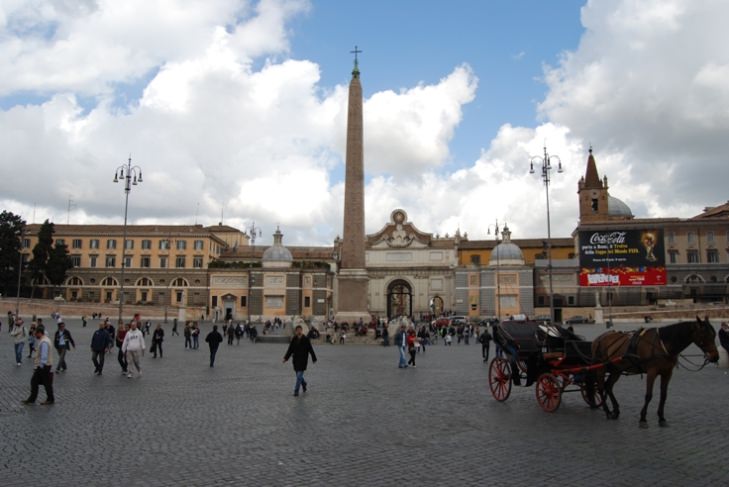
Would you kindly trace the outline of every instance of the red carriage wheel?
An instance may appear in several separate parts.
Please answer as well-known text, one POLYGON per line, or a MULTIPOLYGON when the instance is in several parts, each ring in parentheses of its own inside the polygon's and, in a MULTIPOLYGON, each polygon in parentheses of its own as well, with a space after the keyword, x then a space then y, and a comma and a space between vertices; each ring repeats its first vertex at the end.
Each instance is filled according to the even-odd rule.
POLYGON ((557 410, 561 402, 562 386, 558 380, 551 373, 543 373, 538 379, 536 385, 536 398, 538 403, 543 410, 547 412, 553 412, 557 410))
POLYGON ((511 377, 511 370, 509 362, 506 359, 497 357, 492 360, 489 369, 489 386, 494 398, 499 401, 505 401, 509 396, 512 388, 511 377))
POLYGON ((598 390, 596 382, 588 383, 590 382, 583 382, 580 389, 582 397, 586 404, 592 408, 597 408, 601 407, 603 403, 603 399, 601 395, 598 390), (592 394, 593 400, 590 400, 590 396, 588 388, 589 386, 592 390, 592 394))

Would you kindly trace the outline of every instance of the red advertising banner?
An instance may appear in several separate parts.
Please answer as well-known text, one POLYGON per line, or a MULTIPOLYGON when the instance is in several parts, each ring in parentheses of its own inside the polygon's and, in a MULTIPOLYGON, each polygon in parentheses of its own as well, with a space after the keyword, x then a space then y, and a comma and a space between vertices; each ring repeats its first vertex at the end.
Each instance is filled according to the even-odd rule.
POLYGON ((611 231, 579 231, 580 267, 579 286, 661 286, 667 284, 662 230, 656 229, 643 230, 611 231))

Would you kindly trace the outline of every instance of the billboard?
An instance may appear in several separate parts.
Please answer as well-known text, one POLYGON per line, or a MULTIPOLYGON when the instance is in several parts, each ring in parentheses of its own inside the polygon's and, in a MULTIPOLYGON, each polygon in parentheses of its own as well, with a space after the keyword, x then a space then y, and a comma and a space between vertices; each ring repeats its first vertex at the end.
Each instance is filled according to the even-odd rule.
POLYGON ((627 230, 579 231, 580 286, 658 286, 666 284, 665 254, 662 229, 646 229, 642 230, 627 230))

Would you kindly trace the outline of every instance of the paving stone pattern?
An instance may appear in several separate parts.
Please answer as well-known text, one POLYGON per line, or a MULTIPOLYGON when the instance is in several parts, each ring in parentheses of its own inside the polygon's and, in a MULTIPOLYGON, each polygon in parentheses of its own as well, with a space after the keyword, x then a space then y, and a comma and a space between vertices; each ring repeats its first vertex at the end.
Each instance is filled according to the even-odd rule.
MULTIPOLYGON (((679 370, 674 374, 666 412, 670 428, 658 428, 655 413, 657 396, 651 406, 649 430, 639 430, 637 421, 645 382, 639 377, 622 378, 616 387, 623 414, 619 421, 607 421, 601 412, 588 409, 578 394, 566 395, 557 413, 544 413, 536 404, 533 388, 515 388, 506 403, 495 402, 487 388, 487 366, 480 360, 480 345, 434 346, 418 356, 416 369, 398 370, 395 347, 314 344, 319 360, 307 373, 310 391, 297 398, 291 396, 294 378, 290 363, 281 364, 285 344, 221 345, 215 369, 208 368, 208 351, 203 341, 198 352, 183 350, 183 336, 169 337, 171 326, 166 326, 165 358, 143 357, 143 378, 130 380, 122 376, 115 355, 108 355, 103 377, 94 376, 89 347, 93 323, 85 329, 72 320, 69 326, 79 347, 67 353, 68 371, 55 375, 55 406, 20 406, 20 401, 28 396, 31 366, 28 360, 19 368, 14 364, 12 342, 4 326, 0 338, 0 487, 29 486, 124 485, 128 486, 313 485, 579 485, 602 486, 638 485, 715 486, 728 484, 729 375, 712 365, 697 374, 679 370)), ((577 328, 591 338, 604 329, 596 325, 577 328)), ((46 397, 41 387, 39 402, 46 397)))

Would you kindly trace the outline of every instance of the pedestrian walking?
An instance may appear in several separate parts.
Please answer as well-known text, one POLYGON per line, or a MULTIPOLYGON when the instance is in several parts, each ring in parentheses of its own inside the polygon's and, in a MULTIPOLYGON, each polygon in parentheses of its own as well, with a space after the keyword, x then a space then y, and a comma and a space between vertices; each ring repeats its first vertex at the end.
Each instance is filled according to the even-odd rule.
POLYGON ((105 357, 107 350, 111 347, 113 342, 106 329, 103 323, 100 323, 98 328, 93 334, 91 343, 92 361, 95 367, 94 373, 100 376, 102 373, 105 361, 105 357))
POLYGON ((283 358, 283 363, 287 362, 289 358, 293 356, 292 364, 296 375, 296 379, 293 396, 299 396, 299 391, 302 387, 305 393, 308 385, 304 377, 304 373, 307 368, 309 355, 311 354, 312 362, 316 363, 317 359, 309 338, 303 335, 303 329, 301 325, 295 326, 295 334, 292 338, 286 353, 283 358))
POLYGON ((65 323, 61 320, 58 324, 58 329, 55 334, 54 339, 54 346, 58 352, 59 357, 56 369, 57 372, 67 370, 67 365, 65 359, 66 353, 71 347, 75 348, 75 343, 69 331, 65 327, 65 323))
POLYGON ((50 339, 45 334, 45 327, 39 324, 35 329, 35 336, 38 346, 38 350, 34 357, 34 371, 31 380, 31 392, 29 397, 21 402, 24 404, 34 404, 37 398, 39 386, 43 384, 46 394, 46 400, 40 404, 45 405, 50 405, 54 404, 53 378, 53 372, 52 367, 53 363, 51 343, 50 339))
POLYGON ((127 331, 125 324, 120 324, 117 331, 115 341, 118 351, 117 359, 120 366, 122 370, 122 375, 126 375, 128 372, 128 365, 125 354, 123 350, 123 345, 127 331))
POLYGON ((244 330, 242 325, 240 324, 242 323, 237 323, 235 330, 236 345, 240 345, 240 340, 244 334, 244 330))
POLYGON ((178 320, 179 319, 175 318, 173 320, 173 327, 171 332, 171 336, 175 336, 175 335, 179 336, 178 327, 178 320))
POLYGON ((14 341, 14 347, 16 363, 19 368, 22 364, 23 350, 26 338, 25 334, 26 335, 23 318, 18 317, 14 324, 11 328, 10 334, 14 341))
POLYGON ((416 350, 416 344, 417 338, 414 329, 410 328, 407 333, 406 340, 407 348, 410 358, 407 363, 407 365, 410 365, 415 368, 416 366, 415 362, 416 350))
POLYGON ((32 358, 32 355, 35 350, 35 341, 36 341, 35 337, 36 321, 32 321, 29 329, 28 336, 29 352, 27 358, 32 358))
MULTIPOLYGON (((116 332, 113 326, 110 322, 108 318, 104 320, 105 330, 108 334, 112 343, 114 343, 116 336, 116 332)), ((123 322, 119 319, 118 326, 120 329, 123 325, 123 322)), ((111 352, 111 348, 107 351, 111 352)))
POLYGON ((488 362, 489 357, 490 343, 492 337, 488 331, 486 326, 483 331, 478 340, 481 344, 482 348, 482 354, 483 362, 488 362))
POLYGON ((233 345, 233 341, 235 336, 235 330, 232 324, 232 322, 227 328, 227 344, 229 345, 233 345))
POLYGON ((144 353, 145 347, 145 343, 143 334, 138 328, 137 321, 133 320, 130 324, 130 330, 126 333, 122 347, 123 352, 125 353, 128 366, 127 378, 131 378, 135 375, 140 378, 142 374, 141 371, 140 360, 144 353))
POLYGON ((186 322, 185 327, 183 332, 185 341, 184 344, 185 349, 192 349, 192 328, 189 322, 186 322))
POLYGON ((407 344, 407 334, 406 330, 405 325, 401 325, 395 337, 395 343, 398 348, 399 354, 399 359, 398 368, 408 368, 406 356, 407 344))
POLYGON ((726 322, 722 322, 718 335, 719 341, 721 346, 729 353, 729 326, 726 322))
POLYGON ((214 325, 212 331, 206 336, 205 341, 208 343, 210 351, 210 367, 214 367, 215 358, 219 346, 223 339, 222 335, 217 331, 218 329, 217 325, 214 325))
POLYGON ((159 323, 158 323, 153 333, 152 342, 152 348, 153 358, 157 358, 157 353, 159 352, 160 359, 163 355, 162 343, 164 340, 164 331, 159 323))
POLYGON ((197 322, 194 322, 194 323, 192 331, 192 345, 195 350, 199 349, 199 339, 200 331, 199 326, 197 322))
POLYGON ((82 327, 86 327, 87 325, 87 320, 85 315, 84 314, 81 318, 82 322, 82 327))

